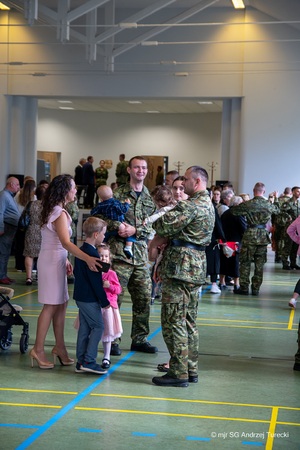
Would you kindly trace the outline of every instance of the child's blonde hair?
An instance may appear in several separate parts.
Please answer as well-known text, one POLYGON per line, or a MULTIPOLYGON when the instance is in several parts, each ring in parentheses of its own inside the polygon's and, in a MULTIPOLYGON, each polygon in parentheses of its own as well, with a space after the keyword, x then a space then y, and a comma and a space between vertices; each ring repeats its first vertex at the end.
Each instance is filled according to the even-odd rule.
POLYGON ((107 226, 107 223, 101 219, 96 217, 88 217, 84 222, 82 227, 83 229, 84 234, 89 238, 93 236, 93 232, 94 233, 98 232, 99 234, 101 232, 103 228, 107 226))

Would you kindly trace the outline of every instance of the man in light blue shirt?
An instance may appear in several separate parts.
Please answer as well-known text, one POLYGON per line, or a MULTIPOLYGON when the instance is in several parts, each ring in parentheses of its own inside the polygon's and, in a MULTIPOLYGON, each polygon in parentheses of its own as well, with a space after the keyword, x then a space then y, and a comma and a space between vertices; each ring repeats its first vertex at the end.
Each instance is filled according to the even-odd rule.
POLYGON ((20 189, 19 179, 13 177, 9 177, 6 183, 6 187, 0 193, 0 284, 4 285, 8 285, 12 284, 13 280, 7 276, 7 270, 8 262, 14 237, 17 230, 18 222, 20 215, 14 196, 20 189))

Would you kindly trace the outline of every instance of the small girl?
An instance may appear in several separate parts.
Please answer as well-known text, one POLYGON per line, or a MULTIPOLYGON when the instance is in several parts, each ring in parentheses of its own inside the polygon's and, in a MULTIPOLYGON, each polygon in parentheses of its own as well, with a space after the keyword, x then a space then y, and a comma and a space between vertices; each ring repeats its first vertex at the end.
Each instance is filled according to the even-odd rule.
MULTIPOLYGON (((169 211, 173 209, 177 202, 174 198, 171 188, 168 186, 162 185, 157 185, 150 194, 157 208, 156 212, 152 215, 146 218, 143 223, 144 226, 150 223, 152 224, 169 211)), ((156 252, 151 261, 155 261, 153 266, 151 275, 152 281, 151 304, 154 304, 154 299, 160 297, 160 280, 158 274, 158 268, 162 259, 162 253, 168 242, 168 239, 164 238, 160 238, 154 237, 154 239, 157 243, 156 252)))
MULTIPOLYGON (((123 332, 121 318, 118 306, 118 295, 121 293, 122 289, 117 276, 116 272, 109 268, 108 272, 102 272, 103 286, 107 296, 107 298, 110 303, 111 308, 106 309, 102 309, 102 315, 104 323, 104 331, 101 339, 103 344, 104 356, 102 362, 102 369, 109 369, 111 363, 109 358, 111 349, 111 344, 115 339, 120 337, 123 332)), ((106 263, 111 263, 110 248, 108 244, 104 243, 99 246, 98 249, 100 261, 106 263)))

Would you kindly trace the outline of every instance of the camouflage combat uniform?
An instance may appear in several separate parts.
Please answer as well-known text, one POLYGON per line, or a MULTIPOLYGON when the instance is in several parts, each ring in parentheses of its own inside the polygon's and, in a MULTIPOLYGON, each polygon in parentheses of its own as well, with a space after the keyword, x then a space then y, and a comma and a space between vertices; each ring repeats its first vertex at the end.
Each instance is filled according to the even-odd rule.
MULTIPOLYGON (((277 216, 272 216, 273 234, 273 238, 275 245, 275 262, 280 262, 282 261, 281 257, 282 251, 284 247, 284 239, 286 232, 286 225, 284 217, 280 215, 280 212, 277 216)), ((280 209, 282 205, 290 199, 290 197, 286 195, 284 195, 275 200, 275 204, 277 204, 280 209)))
POLYGON ((124 161, 120 161, 117 165, 115 174, 116 176, 116 181, 119 186, 120 186, 128 182, 129 178, 129 175, 127 171, 128 163, 128 161, 122 160, 124 161))
POLYGON ((95 185, 96 190, 97 190, 99 186, 106 185, 109 174, 107 169, 103 167, 97 167, 95 171, 95 185))
POLYGON ((206 258, 205 247, 210 243, 215 219, 214 209, 207 191, 200 191, 191 196, 189 200, 178 203, 175 208, 159 219, 154 225, 158 235, 170 238, 170 243, 164 252, 161 269, 162 287, 162 306, 161 315, 162 333, 170 354, 170 368, 168 374, 172 377, 180 379, 186 379, 190 376, 197 375, 198 369, 198 357, 199 337, 196 323, 198 308, 198 289, 205 282, 206 272, 206 258), (186 247, 182 244, 191 244, 199 247, 198 249, 186 247))
POLYGON ((255 196, 254 198, 231 208, 231 214, 239 216, 244 216, 247 221, 248 227, 245 231, 242 240, 241 250, 239 259, 240 265, 240 289, 244 292, 248 292, 250 281, 251 262, 254 262, 255 267, 252 279, 252 294, 258 294, 261 285, 263 280, 263 267, 267 259, 267 246, 271 241, 266 226, 267 222, 271 219, 272 214, 278 214, 279 210, 278 206, 271 203, 261 196, 255 196))
POLYGON ((288 227, 300 214, 300 202, 291 198, 289 200, 281 205, 280 214, 279 216, 283 222, 282 235, 283 247, 281 251, 281 256, 283 268, 289 268, 289 258, 290 260, 290 268, 296 268, 297 255, 298 245, 290 238, 286 232, 288 227))
MULTIPOLYGON (((150 195, 148 189, 144 186, 139 196, 128 182, 114 191, 114 197, 123 203, 126 199, 130 199, 131 204, 129 209, 125 216, 125 222, 136 228, 136 242, 133 242, 133 259, 128 259, 124 253, 124 238, 117 236, 111 237, 108 242, 110 246, 113 257, 112 269, 116 272, 122 288, 122 292, 118 298, 118 303, 120 308, 124 295, 126 287, 131 297, 132 305, 132 322, 131 337, 133 342, 137 344, 145 342, 149 332, 149 323, 151 292, 152 283, 148 266, 148 256, 147 241, 153 230, 151 225, 143 226, 143 220, 152 215, 155 210, 155 206, 150 195)), ((96 216, 102 218, 108 223, 108 231, 118 230, 121 222, 108 220, 100 215, 96 216)))

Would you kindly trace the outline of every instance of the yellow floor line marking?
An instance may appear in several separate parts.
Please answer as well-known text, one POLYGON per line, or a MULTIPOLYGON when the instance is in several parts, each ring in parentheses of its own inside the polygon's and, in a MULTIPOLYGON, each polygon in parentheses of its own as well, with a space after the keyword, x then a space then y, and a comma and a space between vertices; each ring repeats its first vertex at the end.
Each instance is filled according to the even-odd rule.
POLYGON ((300 423, 290 422, 283 422, 277 421, 277 425, 285 425, 296 426, 300 427, 300 423))
POLYGON ((226 417, 218 416, 209 416, 203 415, 185 414, 179 413, 161 412, 147 411, 137 410, 125 410, 109 408, 83 407, 75 407, 75 410, 86 411, 98 411, 107 412, 124 413, 133 414, 150 415, 154 415, 172 417, 179 417, 201 419, 208 419, 228 421, 233 421, 255 423, 265 423, 269 424, 271 422, 268 420, 254 419, 226 417))
POLYGON ((291 330, 293 326, 295 311, 294 309, 291 309, 290 314, 288 325, 288 330, 291 330))
POLYGON ((21 392, 40 393, 61 394, 64 395, 78 395, 78 392, 63 391, 47 390, 26 389, 16 388, 1 388, 0 386, 0 391, 10 391, 21 392))
POLYGON ((63 407, 61 406, 55 405, 37 404, 24 404, 20 403, 4 402, 0 402, 0 405, 5 406, 25 407, 37 408, 60 409, 63 407))
POLYGON ((183 403, 198 403, 210 405, 216 405, 235 406, 244 407, 265 408, 272 409, 275 407, 282 409, 300 411, 300 406, 299 408, 295 407, 283 406, 270 405, 254 404, 249 404, 230 402, 211 401, 205 400, 180 399, 174 398, 149 397, 147 396, 136 396, 117 394, 110 394, 92 393, 91 396, 105 397, 116 398, 133 399, 150 400, 167 401, 183 403))
POLYGON ((273 436, 275 432, 276 427, 276 423, 278 415, 278 411, 279 411, 277 407, 274 407, 272 411, 269 429, 268 436, 266 444, 265 450, 272 450, 273 446, 274 437, 273 436))
POLYGON ((36 289, 31 291, 15 296, 12 297, 13 300, 19 298, 26 296, 29 294, 33 293, 38 292, 38 289, 36 289))
POLYGON ((202 327, 222 327, 226 326, 226 328, 244 328, 253 329, 270 330, 274 330, 289 331, 286 327, 284 328, 278 327, 252 326, 239 325, 217 324, 204 324, 202 323, 198 325, 202 327))
POLYGON ((197 318, 197 321, 200 322, 214 321, 216 322, 235 323, 257 324, 267 324, 271 325, 271 324, 285 325, 286 323, 287 322, 269 321, 250 320, 236 319, 230 319, 206 318, 197 318))

